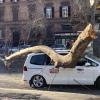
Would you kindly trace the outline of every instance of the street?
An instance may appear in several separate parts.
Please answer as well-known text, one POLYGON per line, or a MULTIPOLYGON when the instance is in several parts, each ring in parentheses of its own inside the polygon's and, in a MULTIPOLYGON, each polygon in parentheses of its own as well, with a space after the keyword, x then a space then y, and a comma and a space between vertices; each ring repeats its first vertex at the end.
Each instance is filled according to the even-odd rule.
POLYGON ((86 88, 82 86, 51 86, 49 90, 48 91, 48 87, 47 87, 40 89, 33 89, 28 86, 25 84, 24 83, 21 79, 22 74, 5 74, 7 75, 2 74, 1 76, 0 74, 0 99, 3 100, 100 100, 100 90, 95 89, 94 87, 90 87, 86 88))

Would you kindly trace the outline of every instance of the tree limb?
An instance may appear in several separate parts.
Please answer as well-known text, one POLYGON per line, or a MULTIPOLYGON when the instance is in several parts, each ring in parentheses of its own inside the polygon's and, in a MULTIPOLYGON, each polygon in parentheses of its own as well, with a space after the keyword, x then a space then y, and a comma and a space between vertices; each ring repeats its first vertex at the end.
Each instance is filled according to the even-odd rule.
POLYGON ((89 24, 85 29, 78 37, 74 44, 73 43, 73 47, 72 47, 70 52, 64 56, 59 54, 51 48, 47 46, 39 45, 41 46, 36 46, 24 49, 19 51, 15 53, 10 55, 11 56, 6 57, 6 61, 10 61, 17 58, 17 57, 21 57, 20 56, 28 54, 34 52, 42 52, 48 55, 54 62, 55 67, 57 68, 62 67, 66 68, 70 67, 72 67, 70 68, 75 67, 76 64, 79 59, 80 59, 88 45, 92 40, 96 38, 96 34, 93 29, 91 24, 89 24))

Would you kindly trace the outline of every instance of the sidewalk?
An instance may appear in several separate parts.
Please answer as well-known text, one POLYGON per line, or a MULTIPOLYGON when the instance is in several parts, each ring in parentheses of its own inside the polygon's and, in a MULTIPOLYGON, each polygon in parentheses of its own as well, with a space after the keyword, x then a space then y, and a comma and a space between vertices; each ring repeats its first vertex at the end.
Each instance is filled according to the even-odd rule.
POLYGON ((4 88, 0 88, 0 95, 1 97, 3 92, 3 97, 7 97, 9 98, 4 100, 100 100, 100 96, 87 94, 74 93, 62 92, 49 91, 37 90, 32 90, 18 89, 14 89, 4 88))

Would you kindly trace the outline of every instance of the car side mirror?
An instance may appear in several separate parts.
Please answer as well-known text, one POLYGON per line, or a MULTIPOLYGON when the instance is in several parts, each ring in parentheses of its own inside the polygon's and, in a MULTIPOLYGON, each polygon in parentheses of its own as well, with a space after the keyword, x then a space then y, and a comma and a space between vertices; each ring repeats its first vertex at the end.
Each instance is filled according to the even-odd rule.
POLYGON ((91 64, 87 62, 85 64, 86 67, 91 66, 91 64))

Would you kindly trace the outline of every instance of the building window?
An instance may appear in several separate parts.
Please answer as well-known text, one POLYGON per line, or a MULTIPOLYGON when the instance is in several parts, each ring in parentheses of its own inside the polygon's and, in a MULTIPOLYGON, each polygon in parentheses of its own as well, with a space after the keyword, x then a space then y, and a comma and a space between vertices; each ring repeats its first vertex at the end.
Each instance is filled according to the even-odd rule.
POLYGON ((0 0, 0 3, 3 3, 4 1, 5 0, 0 0))
POLYGON ((0 39, 2 39, 2 30, 0 30, 0 39))
POLYGON ((45 17, 49 19, 54 17, 54 8, 52 7, 46 7, 44 10, 45 13, 45 17))
POLYGON ((60 9, 60 17, 64 18, 68 18, 70 15, 70 6, 61 6, 60 9))
POLYGON ((68 17, 68 6, 63 6, 62 9, 62 17, 64 18, 68 17))
POLYGON ((98 3, 96 5, 96 9, 99 10, 100 8, 100 1, 98 1, 98 3))
POLYGON ((62 24, 61 26, 63 31, 70 32, 74 31, 73 30, 71 25, 62 24))
POLYGON ((19 1, 20 0, 12 0, 10 1, 15 3, 19 1))
POLYGON ((12 6, 12 11, 13 17, 13 21, 18 21, 18 18, 19 6, 12 6))

